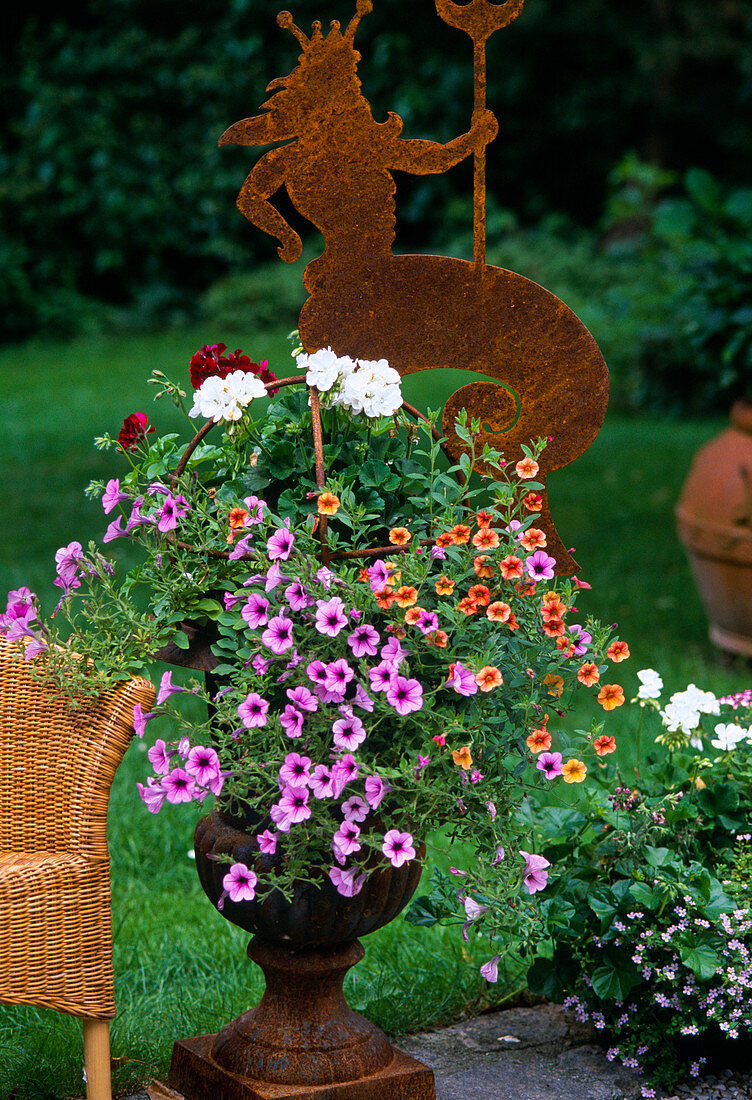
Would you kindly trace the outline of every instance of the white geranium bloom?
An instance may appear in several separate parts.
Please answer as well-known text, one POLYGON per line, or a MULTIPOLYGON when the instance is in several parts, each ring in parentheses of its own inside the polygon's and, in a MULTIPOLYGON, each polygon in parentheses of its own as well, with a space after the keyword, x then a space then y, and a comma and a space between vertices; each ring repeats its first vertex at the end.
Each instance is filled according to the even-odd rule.
MULTIPOLYGON (((300 356, 297 360, 298 366, 306 371, 306 382, 309 386, 313 386, 320 392, 327 392, 337 383, 343 371, 347 372, 347 365, 344 357, 339 359, 330 347, 327 347, 307 356, 300 356)), ((349 363, 353 362, 346 357, 349 363)))
POLYGON ((710 744, 717 749, 728 752, 734 750, 741 740, 747 737, 749 731, 735 724, 726 724, 720 723, 715 726, 716 739, 711 740, 710 744))
POLYGON ((684 693, 678 693, 681 697, 687 700, 688 704, 701 713, 719 715, 720 713, 720 702, 712 692, 706 692, 699 689, 693 684, 689 684, 684 693))
POLYGON ((365 361, 359 360, 355 371, 343 380, 340 398, 340 403, 355 413, 363 413, 370 418, 393 414, 402 405, 401 380, 398 372, 389 366, 387 360, 365 361))
POLYGON ((686 700, 679 699, 674 695, 660 714, 662 722, 669 732, 680 730, 689 736, 700 724, 700 715, 698 711, 688 704, 686 700))
POLYGON ((194 403, 189 413, 191 417, 201 417, 212 420, 216 423, 223 421, 236 421, 241 418, 245 409, 253 399, 266 396, 266 387, 259 377, 250 372, 239 370, 233 372, 223 379, 217 376, 208 377, 194 395, 194 403))
POLYGON ((637 676, 641 685, 637 694, 637 698, 645 700, 650 699, 658 699, 663 688, 663 682, 661 676, 656 670, 648 668, 637 672, 637 676))

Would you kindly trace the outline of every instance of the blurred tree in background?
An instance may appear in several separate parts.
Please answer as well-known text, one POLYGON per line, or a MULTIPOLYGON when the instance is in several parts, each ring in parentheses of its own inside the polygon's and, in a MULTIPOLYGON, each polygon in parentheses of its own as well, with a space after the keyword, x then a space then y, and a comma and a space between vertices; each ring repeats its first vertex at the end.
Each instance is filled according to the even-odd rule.
MULTIPOLYGON (((129 310, 136 322, 189 317, 200 294, 224 275, 275 258, 275 244, 250 227, 234 208, 234 198, 259 153, 246 148, 216 148, 217 137, 234 121, 258 112, 267 82, 292 70, 300 50, 291 35, 275 26, 279 0, 212 0, 187 4, 171 0, 69 0, 50 20, 22 10, 6 17, 0 52, 0 83, 5 109, 0 136, 0 336, 13 341, 36 331, 77 331, 98 320, 101 305, 129 310)), ((749 179, 752 162, 752 0, 528 0, 523 16, 490 41, 488 102, 500 118, 501 132, 489 155, 489 192, 523 224, 535 224, 555 210, 584 227, 598 223, 610 170, 630 150, 668 169, 707 168, 729 187, 749 179)), ((432 0, 379 0, 358 31, 363 85, 379 120, 391 109, 404 117, 406 134, 445 141, 467 129, 472 107, 472 53, 469 38, 439 21, 432 0)), ((442 178, 399 178, 399 248, 422 247, 470 226, 472 173, 468 163, 442 178)), ((355 0, 295 0, 295 21, 308 32, 313 18, 350 20, 355 0)))

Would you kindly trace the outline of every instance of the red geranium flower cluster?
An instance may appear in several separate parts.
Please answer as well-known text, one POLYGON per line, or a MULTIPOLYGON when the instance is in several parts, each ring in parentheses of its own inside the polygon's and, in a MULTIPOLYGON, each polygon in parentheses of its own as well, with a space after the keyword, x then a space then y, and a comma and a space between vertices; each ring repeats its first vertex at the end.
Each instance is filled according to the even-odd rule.
MULTIPOLYGON (((265 383, 274 382, 277 378, 268 368, 266 359, 259 364, 251 361, 250 357, 239 349, 226 355, 226 345, 222 343, 204 346, 193 355, 190 364, 190 380, 194 389, 199 389, 207 378, 215 376, 223 378, 235 371, 249 372, 257 376, 265 383)), ((278 391, 272 388, 269 392, 272 396, 278 391)))
POLYGON ((144 439, 146 435, 155 432, 155 428, 148 425, 148 418, 145 413, 138 412, 130 415, 125 419, 119 433, 118 442, 124 451, 133 451, 137 449, 138 443, 144 439))

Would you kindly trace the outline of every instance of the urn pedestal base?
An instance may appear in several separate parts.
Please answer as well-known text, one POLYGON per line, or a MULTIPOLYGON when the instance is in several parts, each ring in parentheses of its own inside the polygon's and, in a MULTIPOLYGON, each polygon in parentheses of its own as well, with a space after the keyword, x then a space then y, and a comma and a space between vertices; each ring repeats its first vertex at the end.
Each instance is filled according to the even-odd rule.
POLYGON ((167 1086, 155 1081, 147 1091, 151 1100, 435 1100, 434 1073, 421 1063, 394 1049, 391 1063, 377 1073, 353 1081, 312 1086, 263 1082, 229 1072, 213 1061, 210 1051, 217 1036, 209 1035, 180 1041, 175 1044, 167 1086))

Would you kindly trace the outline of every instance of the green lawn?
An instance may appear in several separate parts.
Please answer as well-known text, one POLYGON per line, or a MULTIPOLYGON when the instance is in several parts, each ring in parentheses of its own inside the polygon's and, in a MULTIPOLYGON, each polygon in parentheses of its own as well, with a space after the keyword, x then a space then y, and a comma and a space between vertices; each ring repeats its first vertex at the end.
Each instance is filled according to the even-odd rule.
MULTIPOLYGON (((278 335, 252 342, 238 335, 193 329, 162 335, 31 345, 0 351, 5 411, 0 447, 0 592, 26 583, 41 594, 48 609, 57 592, 52 586, 55 550, 70 541, 100 537, 105 525, 100 506, 82 497, 88 479, 116 476, 118 456, 92 450, 91 438, 104 432, 116 433, 126 413, 145 410, 160 430, 180 423, 178 414, 164 403, 154 406, 144 380, 156 366, 179 379, 195 347, 218 338, 268 362, 277 373, 290 373, 289 345, 278 335)), ((616 623, 633 650, 633 660, 617 669, 628 699, 636 693, 636 670, 649 665, 661 670, 670 691, 692 681, 718 692, 747 686, 746 669, 721 663, 707 641, 706 624, 673 524, 671 511, 694 450, 721 427, 717 422, 669 422, 609 417, 595 445, 574 465, 550 478, 551 508, 565 543, 573 546, 593 591, 580 595, 579 610, 616 623)), ((141 805, 134 784, 147 773, 144 743, 133 744, 113 788, 110 818, 114 892, 116 971, 120 1013, 112 1028, 116 1089, 125 1093, 166 1067, 174 1038, 213 1030, 253 1002, 260 992, 260 978, 244 957, 245 937, 217 914, 200 891, 191 860, 192 826, 186 813, 171 807, 152 818, 141 805)), ((351 1001, 393 1034, 455 1017, 485 996, 476 968, 491 953, 483 942, 463 945, 456 929, 417 930, 399 919, 366 941, 367 957, 350 979, 351 1001)), ((0 1011, 0 1096, 58 1098, 81 1095, 78 1023, 29 1008, 0 1011)), ((406 396, 416 404, 438 403, 441 388, 423 375, 408 379, 406 396)), ((620 730, 625 764, 630 763, 630 713, 612 721, 612 732, 620 730)), ((515 987, 520 968, 512 962, 510 974, 493 993, 498 998, 515 987)), ((449 393, 451 379, 445 376, 440 385, 449 393)))

